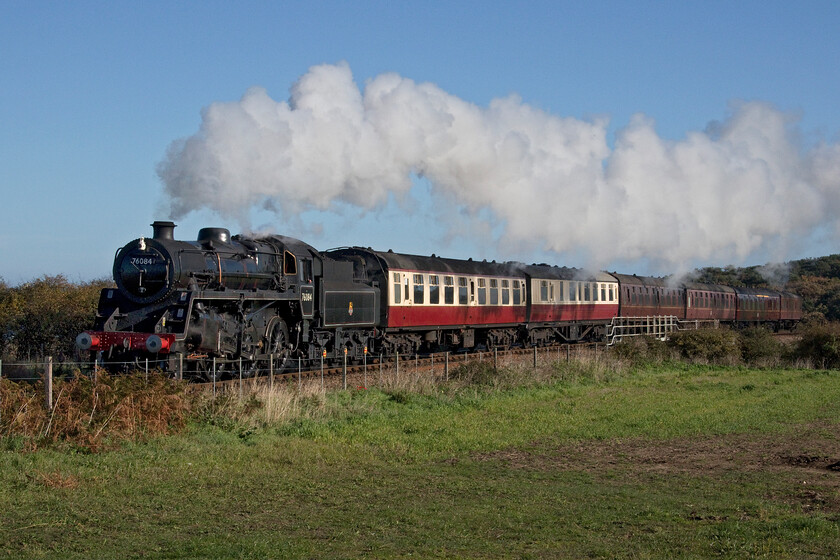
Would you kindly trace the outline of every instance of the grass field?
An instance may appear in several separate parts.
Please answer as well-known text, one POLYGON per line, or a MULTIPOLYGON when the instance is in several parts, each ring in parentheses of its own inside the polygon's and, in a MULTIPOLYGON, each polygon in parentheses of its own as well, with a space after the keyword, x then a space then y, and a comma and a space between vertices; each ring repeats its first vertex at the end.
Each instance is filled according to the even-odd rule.
POLYGON ((677 364, 613 372, 590 365, 549 364, 539 382, 523 382, 523 373, 506 371, 481 383, 334 392, 309 396, 308 409, 283 422, 211 414, 182 433, 95 454, 53 450, 0 452, 0 556, 11 558, 474 558, 832 558, 840 551, 840 384, 839 371, 761 370, 677 364))

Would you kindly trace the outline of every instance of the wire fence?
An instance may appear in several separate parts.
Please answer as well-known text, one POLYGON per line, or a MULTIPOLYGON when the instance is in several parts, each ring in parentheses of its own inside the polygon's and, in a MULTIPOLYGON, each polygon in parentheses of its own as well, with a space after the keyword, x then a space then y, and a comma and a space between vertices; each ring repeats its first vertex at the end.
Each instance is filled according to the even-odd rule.
MULTIPOLYGON (((533 347, 515 352, 494 350, 470 353, 446 353, 425 355, 366 355, 360 360, 319 358, 315 359, 294 358, 277 365, 273 360, 257 364, 239 359, 234 360, 212 359, 206 364, 205 379, 196 378, 215 394, 219 391, 238 390, 241 395, 246 387, 264 383, 271 386, 277 383, 296 384, 299 390, 306 379, 307 384, 319 383, 322 389, 362 389, 392 387, 396 384, 415 383, 432 380, 449 381, 453 367, 474 363, 483 364, 496 370, 516 364, 527 364, 535 368, 558 361, 576 359, 586 354, 598 359, 599 345, 586 345, 576 344, 551 347, 533 347)), ((49 357, 38 361, 0 361, 0 379, 27 383, 43 383, 45 406, 51 410, 53 379, 95 375, 101 365, 95 362, 57 361, 49 357)), ((140 362, 110 363, 108 365, 132 375, 143 374, 148 375, 160 372, 162 363, 152 360, 140 362)), ((184 377, 182 370, 164 373, 176 378, 184 377)))

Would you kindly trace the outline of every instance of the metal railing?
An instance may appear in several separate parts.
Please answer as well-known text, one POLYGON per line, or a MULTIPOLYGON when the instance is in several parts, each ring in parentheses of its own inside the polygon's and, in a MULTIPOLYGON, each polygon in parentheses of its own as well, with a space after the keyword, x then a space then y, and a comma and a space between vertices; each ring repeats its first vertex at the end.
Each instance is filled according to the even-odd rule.
POLYGON ((631 317, 614 317, 608 327, 607 335, 609 347, 627 337, 648 336, 661 340, 665 340, 669 333, 676 331, 680 328, 680 322, 676 316, 657 316, 631 317))

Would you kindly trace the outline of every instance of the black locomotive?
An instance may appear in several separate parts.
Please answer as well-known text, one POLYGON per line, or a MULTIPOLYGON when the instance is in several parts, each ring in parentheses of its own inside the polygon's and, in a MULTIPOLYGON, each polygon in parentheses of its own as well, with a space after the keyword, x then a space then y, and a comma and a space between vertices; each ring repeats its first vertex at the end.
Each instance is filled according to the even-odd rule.
POLYGON ((194 242, 174 240, 175 223, 156 221, 153 225, 153 237, 134 240, 118 251, 112 271, 117 288, 102 290, 94 328, 77 336, 78 349, 96 353, 100 361, 111 367, 139 365, 148 359, 154 367, 206 377, 210 375, 212 358, 220 358, 214 373, 222 376, 232 360, 242 360, 246 376, 271 365, 281 370, 292 356, 314 358, 326 351, 333 356, 338 346, 362 353, 367 339, 373 336, 378 309, 378 288, 353 282, 352 263, 326 259, 311 246, 296 239, 274 235, 255 238, 231 235, 226 228, 203 228, 194 242))

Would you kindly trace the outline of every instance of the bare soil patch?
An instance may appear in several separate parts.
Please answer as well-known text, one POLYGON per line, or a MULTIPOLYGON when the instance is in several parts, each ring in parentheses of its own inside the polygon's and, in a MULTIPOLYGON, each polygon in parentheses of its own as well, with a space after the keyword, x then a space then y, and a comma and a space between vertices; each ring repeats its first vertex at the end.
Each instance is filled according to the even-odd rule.
POLYGON ((730 481, 733 474, 770 472, 791 483, 789 488, 780 499, 801 505, 803 511, 819 510, 825 512, 840 513, 840 424, 823 422, 805 425, 785 434, 733 434, 661 440, 640 438, 575 442, 548 449, 537 443, 531 450, 509 449, 487 454, 476 454, 473 458, 480 461, 499 461, 513 469, 532 469, 541 471, 562 470, 582 471, 598 475, 610 473, 632 481, 652 475, 679 474, 713 479, 727 477, 730 481))

